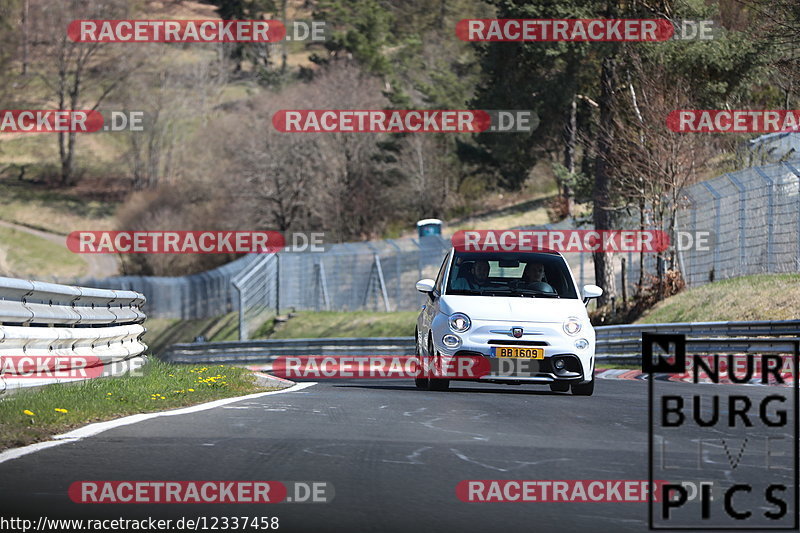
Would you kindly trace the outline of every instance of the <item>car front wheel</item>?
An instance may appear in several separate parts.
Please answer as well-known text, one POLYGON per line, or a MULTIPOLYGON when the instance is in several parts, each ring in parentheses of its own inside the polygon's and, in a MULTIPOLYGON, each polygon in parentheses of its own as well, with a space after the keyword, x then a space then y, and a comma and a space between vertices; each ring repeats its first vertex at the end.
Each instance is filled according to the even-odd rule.
POLYGON ((551 392, 568 392, 570 388, 570 384, 565 382, 554 382, 549 384, 551 392))
MULTIPOLYGON (((424 369, 422 364, 422 360, 421 351, 417 339, 417 335, 415 335, 415 353, 417 361, 418 369, 422 376, 425 376, 424 369)), ((428 390, 429 384, 429 379, 426 377, 416 377, 414 381, 417 389, 422 390, 428 390)))
MULTIPOLYGON (((450 379, 438 379, 432 377, 428 379, 428 390, 433 391, 447 391, 449 388, 450 379)), ((428 347, 428 352, 430 355, 430 368, 431 373, 434 372, 435 365, 440 362, 436 355, 432 340, 429 336, 428 347)), ((438 369, 441 369, 441 365, 439 365, 438 369)))
POLYGON ((593 379, 587 383, 576 383, 571 385, 573 395, 582 396, 590 396, 593 394, 594 388, 595 379, 593 379))

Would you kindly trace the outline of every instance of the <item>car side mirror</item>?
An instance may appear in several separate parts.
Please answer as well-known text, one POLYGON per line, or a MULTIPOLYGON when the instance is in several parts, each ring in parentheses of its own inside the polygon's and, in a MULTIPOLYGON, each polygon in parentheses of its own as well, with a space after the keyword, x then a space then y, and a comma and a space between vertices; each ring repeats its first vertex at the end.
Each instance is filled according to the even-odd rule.
POLYGON ((584 304, 588 304, 588 302, 592 299, 600 297, 603 293, 603 289, 595 285, 584 285, 582 292, 582 296, 584 304))
POLYGON ((421 279, 416 284, 416 290, 420 292, 425 293, 429 295, 434 291, 435 287, 435 280, 431 279, 421 279))

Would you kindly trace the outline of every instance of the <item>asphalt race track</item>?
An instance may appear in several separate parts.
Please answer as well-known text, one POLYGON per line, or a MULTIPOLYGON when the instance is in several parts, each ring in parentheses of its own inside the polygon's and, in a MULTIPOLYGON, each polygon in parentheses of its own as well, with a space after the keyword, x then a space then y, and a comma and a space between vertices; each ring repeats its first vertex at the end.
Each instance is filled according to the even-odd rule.
MULTIPOLYGON (((229 516, 278 516, 281 531, 348 531, 371 532, 400 531, 524 532, 549 531, 647 531, 647 503, 465 503, 458 500, 454 491, 459 481, 474 479, 647 479, 647 382, 599 380, 593 397, 577 397, 538 387, 513 387, 485 384, 457 384, 448 392, 418 392, 410 381, 331 380, 294 392, 272 395, 191 414, 153 419, 108 431, 80 441, 48 449, 0 464, 0 497, 5 515, 98 518, 229 516), (67 498, 67 487, 77 480, 242 480, 327 481, 336 489, 332 503, 125 505, 74 504, 67 498)), ((698 388, 729 386, 665 383, 657 385, 681 395, 698 388)), ((771 387, 747 387, 747 394, 756 398, 769 394, 771 387)))

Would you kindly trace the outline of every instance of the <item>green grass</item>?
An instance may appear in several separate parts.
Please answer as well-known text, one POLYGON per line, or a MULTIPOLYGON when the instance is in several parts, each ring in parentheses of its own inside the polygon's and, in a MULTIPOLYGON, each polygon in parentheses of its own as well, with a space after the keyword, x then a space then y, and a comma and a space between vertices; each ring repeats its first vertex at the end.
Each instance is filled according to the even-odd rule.
POLYGON ((154 318, 148 318, 145 324, 147 330, 143 338, 144 342, 148 345, 149 352, 160 354, 171 344, 192 342, 198 336, 204 336, 207 341, 217 341, 238 340, 238 312, 233 312, 218 317, 189 320, 154 318))
POLYGON ((72 253, 65 247, 42 238, 10 228, 0 227, 0 252, 4 257, 0 262, 0 266, 10 274, 19 277, 35 278, 40 279, 78 277, 86 272, 87 264, 82 258, 72 253))
POLYGON ((114 225, 114 213, 118 204, 111 202, 104 202, 83 198, 61 189, 53 189, 26 181, 20 182, 16 179, 16 173, 12 179, 8 170, 0 181, 0 219, 61 235, 65 235, 72 231, 81 230, 111 230, 114 225))
POLYGON ((742 277, 719 281, 684 291, 661 302, 645 314, 637 323, 661 323, 705 321, 775 320, 800 319, 800 274, 762 274, 742 277))
POLYGON ((641 364, 634 364, 612 363, 608 363, 596 362, 595 366, 597 370, 598 369, 621 369, 632 370, 637 369, 641 370, 641 364))
POLYGON ((413 337, 418 311, 384 312, 357 311, 349 312, 322 311, 324 312, 298 312, 286 322, 279 323, 270 336, 277 339, 298 338, 406 336, 413 337))
POLYGON ((113 419, 128 415, 176 408, 268 390, 257 385, 252 374, 247 369, 220 365, 174 365, 151 359, 143 368, 141 376, 128 375, 114 378, 100 378, 72 384, 55 384, 34 390, 22 390, 9 395, 0 401, 0 449, 21 446, 48 439, 52 436, 89 423, 113 419))

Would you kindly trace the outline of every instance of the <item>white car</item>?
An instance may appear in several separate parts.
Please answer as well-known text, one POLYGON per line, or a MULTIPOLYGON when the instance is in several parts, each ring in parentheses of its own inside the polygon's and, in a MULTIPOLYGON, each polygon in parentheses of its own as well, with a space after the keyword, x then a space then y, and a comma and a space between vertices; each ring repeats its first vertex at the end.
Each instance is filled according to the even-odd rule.
MULTIPOLYGON (((580 293, 568 264, 560 253, 546 251, 522 253, 512 252, 493 253, 452 250, 445 257, 436 279, 423 279, 416 283, 417 290, 428 295, 417 321, 416 334, 416 352, 424 368, 458 368, 458 357, 469 357, 491 368, 475 380, 512 384, 549 384, 551 391, 566 392, 570 390, 576 395, 592 395, 594 388, 595 333, 586 311, 588 300, 602 296, 602 288, 587 284, 580 293)), ((448 390, 450 380, 439 373, 422 372, 415 380, 417 388, 429 390, 448 390)))

